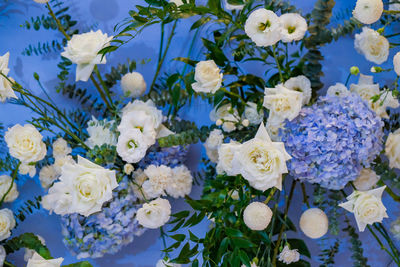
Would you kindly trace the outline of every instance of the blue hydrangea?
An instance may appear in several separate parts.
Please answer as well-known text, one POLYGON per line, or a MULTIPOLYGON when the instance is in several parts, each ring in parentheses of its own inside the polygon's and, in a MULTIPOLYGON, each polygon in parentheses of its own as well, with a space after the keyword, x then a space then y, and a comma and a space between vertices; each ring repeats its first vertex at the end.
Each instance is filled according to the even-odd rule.
POLYGON ((168 147, 162 148, 156 145, 150 148, 144 159, 139 162, 139 168, 145 169, 149 165, 157 165, 155 166, 165 165, 173 168, 179 165, 181 165, 186 161, 188 152, 188 147, 180 146, 168 147))
POLYGON ((293 157, 288 163, 289 174, 302 181, 307 181, 311 183, 317 183, 326 188, 335 190, 342 189, 348 182, 356 179, 363 167, 369 167, 371 163, 382 150, 383 122, 358 95, 352 94, 346 97, 330 96, 321 97, 313 106, 302 109, 298 117, 291 121, 286 123, 284 130, 280 133, 288 153, 293 157))
POLYGON ((141 235, 146 230, 139 225, 136 219, 136 212, 141 207, 128 182, 125 178, 113 193, 113 199, 104 206, 102 211, 87 217, 77 214, 71 214, 62 217, 62 232, 64 237, 63 242, 78 259, 83 258, 98 258, 104 256, 104 254, 115 254, 125 245, 132 242, 135 236, 141 235))

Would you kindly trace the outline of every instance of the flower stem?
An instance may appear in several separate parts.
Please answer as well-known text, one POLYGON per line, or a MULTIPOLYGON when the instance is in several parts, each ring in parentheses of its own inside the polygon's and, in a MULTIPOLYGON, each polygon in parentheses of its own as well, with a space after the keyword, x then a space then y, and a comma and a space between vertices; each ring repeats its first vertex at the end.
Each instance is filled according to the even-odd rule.
POLYGON ((0 207, 1 207, 5 200, 5 199, 11 190, 14 184, 15 180, 16 179, 19 167, 21 165, 21 161, 20 163, 19 161, 16 167, 13 171, 12 176, 12 180, 10 186, 9 185, 8 189, 2 197, 0 201, 0 207))
POLYGON ((284 83, 284 80, 281 68, 276 52, 276 45, 273 45, 273 55, 276 62, 279 74, 281 84, 282 83, 284 83))
POLYGON ((308 199, 309 198, 306 192, 305 184, 303 183, 301 183, 301 187, 303 196, 303 202, 306 204, 307 208, 310 208, 310 205, 308 199))

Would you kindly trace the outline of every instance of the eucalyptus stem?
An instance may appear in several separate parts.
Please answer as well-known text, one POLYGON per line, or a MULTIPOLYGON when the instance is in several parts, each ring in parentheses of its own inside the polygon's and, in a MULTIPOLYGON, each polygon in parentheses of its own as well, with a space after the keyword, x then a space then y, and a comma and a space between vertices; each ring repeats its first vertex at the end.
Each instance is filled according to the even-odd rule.
POLYGON ((16 167, 13 171, 12 176, 12 180, 10 185, 5 193, 2 197, 0 201, 0 207, 1 207, 5 200, 5 199, 11 190, 14 184, 15 180, 17 176, 18 170, 21 164, 21 162, 18 162, 17 166, 16 167))
POLYGON ((284 83, 284 80, 281 68, 276 52, 276 45, 273 45, 273 55, 277 65, 278 70, 281 83, 284 83))

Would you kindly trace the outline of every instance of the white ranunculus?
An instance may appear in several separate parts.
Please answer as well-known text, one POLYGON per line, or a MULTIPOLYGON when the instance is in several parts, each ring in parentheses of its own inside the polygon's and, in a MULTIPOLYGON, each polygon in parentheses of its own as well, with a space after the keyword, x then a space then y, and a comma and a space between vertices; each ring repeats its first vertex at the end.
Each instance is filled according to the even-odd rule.
POLYGON ((0 210, 0 241, 4 240, 10 237, 11 233, 11 231, 15 226, 16 224, 15 219, 13 213, 10 209, 5 208, 0 210))
POLYGON ((113 120, 109 121, 105 120, 98 120, 94 117, 92 117, 92 121, 91 119, 87 124, 88 125, 86 129, 88 133, 89 137, 85 142, 86 145, 92 149, 96 146, 100 147, 104 144, 108 145, 115 146, 117 142, 117 139, 114 133, 111 129, 113 126, 114 122, 113 120))
POLYGON ((252 41, 258 46, 270 46, 276 44, 281 38, 281 27, 279 18, 273 11, 261 8, 252 12, 247 19, 245 25, 245 31, 252 41))
POLYGON ((229 0, 225 0, 225 8, 228 10, 242 10, 244 8, 244 4, 231 4, 227 1, 229 0))
POLYGON ((348 89, 344 84, 340 83, 336 83, 336 84, 329 87, 327 91, 327 95, 334 96, 336 96, 345 97, 350 95, 350 91, 348 89))
POLYGON ((87 81, 91 75, 96 64, 105 64, 106 60, 105 56, 97 53, 105 47, 108 46, 113 37, 108 37, 108 35, 101 32, 101 30, 95 31, 97 32, 91 31, 86 33, 80 34, 76 34, 72 36, 71 40, 68 41, 67 46, 63 49, 66 50, 60 54, 64 57, 67 58, 77 65, 76 74, 76 81, 87 81))
POLYGON ((36 252, 34 252, 33 256, 29 260, 26 267, 60 267, 64 259, 65 258, 59 258, 46 260, 36 252))
POLYGON ((35 165, 32 165, 27 163, 23 163, 19 166, 18 173, 22 175, 29 175, 32 179, 36 174, 36 169, 35 165))
POLYGON ((359 175, 355 181, 353 183, 357 190, 362 191, 366 191, 372 189, 376 185, 380 178, 373 170, 364 168, 365 169, 362 169, 359 175))
MULTIPOLYGON (((33 256, 35 252, 35 250, 27 248, 25 248, 24 260, 28 262, 33 256)), ((41 244, 45 246, 46 244, 46 243, 43 237, 39 235, 36 235, 36 236, 39 240, 41 243, 41 244)))
POLYGON ((62 168, 62 172, 60 178, 60 182, 56 182, 50 189, 48 195, 43 197, 43 207, 49 210, 62 215, 72 213, 78 213, 84 216, 88 216, 96 212, 101 211, 103 203, 104 203, 112 199, 112 190, 118 186, 116 179, 115 171, 111 171, 93 163, 88 160, 78 156, 78 163, 66 163, 62 168), (68 208, 68 203, 70 200, 69 206, 68 208))
POLYGON ((327 233, 329 224, 327 214, 326 216, 325 212, 320 209, 316 208, 311 208, 307 210, 301 215, 299 224, 302 231, 306 236, 313 239, 317 239, 323 236, 327 233))
POLYGON ((122 115, 123 118, 126 114, 133 112, 133 113, 141 111, 146 113, 145 114, 151 117, 151 124, 152 122, 154 128, 157 129, 161 126, 163 119, 162 111, 158 109, 152 100, 147 100, 146 102, 139 100, 135 100, 132 102, 127 104, 122 110, 123 114, 122 115))
POLYGON ((356 19, 365 24, 371 24, 379 20, 382 14, 383 10, 383 4, 382 0, 357 0, 357 2, 354 10, 353 11, 353 15, 356 19))
POLYGON ((283 249, 279 255, 279 260, 285 263, 286 264, 290 264, 296 262, 298 262, 300 258, 300 254, 297 249, 294 249, 292 250, 286 245, 283 249))
POLYGON ((60 137, 52 144, 53 152, 53 157, 56 158, 64 157, 68 155, 72 152, 72 150, 68 145, 68 143, 64 139, 60 137))
POLYGON ((19 194, 16 183, 13 183, 12 181, 12 177, 11 177, 7 175, 0 175, 0 199, 4 196, 9 189, 12 183, 12 186, 10 190, 4 200, 6 202, 11 202, 15 200, 18 196, 19 194))
POLYGON ((53 165, 43 166, 39 173, 39 179, 43 188, 46 189, 47 189, 52 185, 54 181, 58 179, 59 175, 54 166, 53 165))
POLYGON ((389 134, 385 144, 385 154, 389 160, 389 164, 390 168, 395 168, 400 169, 400 129, 398 129, 394 132, 389 134))
POLYGON ((300 14, 296 13, 288 13, 281 15, 279 18, 281 26, 281 38, 283 42, 289 42, 302 40, 308 28, 307 22, 300 14))
POLYGON ((3 266, 5 261, 6 256, 6 252, 4 246, 0 245, 0 266, 3 266))
MULTIPOLYGON (((14 90, 12 89, 12 85, 4 76, 0 75, 0 102, 4 102, 9 98, 13 98, 17 99, 17 97, 15 94, 14 90)), ((5 55, 1 56, 0 57, 0 71, 3 75, 7 76, 9 72, 8 64, 10 55, 8 51, 5 55)), ((12 80, 11 78, 8 79, 12 80)))
POLYGON ((365 56, 367 60, 377 64, 382 64, 387 60, 389 53, 389 41, 385 37, 381 35, 376 31, 367 27, 363 27, 362 32, 355 35, 354 45, 357 52, 365 56))
POLYGON ((233 158, 236 151, 240 146, 240 143, 233 141, 229 143, 223 144, 219 147, 218 152, 218 157, 217 172, 220 173, 224 172, 228 175, 233 176, 237 174, 238 173, 235 173, 233 168, 232 163, 233 158))
POLYGON ((194 78, 196 82, 192 84, 192 89, 198 93, 204 92, 202 93, 211 93, 213 94, 221 87, 222 83, 223 75, 218 67, 213 60, 208 60, 206 61, 201 61, 196 64, 195 72, 195 76, 194 78))
POLYGON ((171 213, 171 207, 169 201, 161 198, 157 198, 149 203, 145 203, 137 212, 136 218, 137 218, 139 224, 147 228, 154 229, 158 228, 162 226, 169 221, 171 213))
POLYGON ((257 104, 252 102, 247 102, 246 105, 244 112, 244 118, 248 120, 250 124, 258 125, 263 121, 264 117, 264 112, 262 108, 258 111, 257 108, 257 104))
POLYGON ((302 104, 305 105, 309 103, 312 95, 311 81, 305 76, 304 75, 300 75, 300 76, 293 77, 288 80, 284 83, 284 87, 291 90, 297 91, 302 93, 303 97, 303 99, 302 104))
MULTIPOLYGON (((181 267, 181 264, 170 263, 170 261, 168 260, 166 261, 162 259, 158 260, 158 261, 156 265, 156 267, 181 267)), ((182 0, 178 0, 180 1, 182 0)))
POLYGON ((136 163, 140 161, 144 157, 149 146, 148 141, 144 135, 138 128, 133 128, 129 131, 125 131, 119 136, 116 149, 118 154, 125 162, 132 163, 136 163))
POLYGON ((145 93, 146 89, 146 83, 142 75, 138 72, 132 72, 124 75, 121 79, 121 86, 123 91, 126 96, 131 96, 135 98, 142 96, 145 93))
POLYGON ((40 133, 34 126, 30 124, 26 124, 22 126, 18 124, 9 129, 5 134, 5 140, 9 149, 10 154, 15 158, 26 164, 33 163, 42 160, 45 156, 47 152, 46 146, 42 139, 43 137, 40 133))
POLYGON ((190 194, 192 188, 193 178, 190 171, 186 166, 182 165, 172 169, 172 176, 169 183, 167 184, 166 189, 167 194, 175 198, 184 197, 190 194))
POLYGON ((261 231, 265 229, 266 229, 270 222, 273 214, 270 208, 265 204, 261 202, 251 202, 245 209, 243 213, 243 219, 247 227, 248 227, 252 230, 261 231))
POLYGON ((400 52, 399 52, 393 57, 393 61, 394 69, 397 75, 400 76, 400 52))
POLYGON ((171 168, 167 166, 163 165, 158 166, 154 165, 149 165, 144 171, 144 173, 148 179, 142 185, 142 189, 145 194, 148 198, 156 198, 160 196, 165 196, 165 191, 167 187, 171 182, 173 173, 171 168))
POLYGON ((367 191, 355 191, 345 199, 349 200, 348 201, 339 205, 341 207, 345 209, 350 212, 354 213, 355 218, 360 232, 363 232, 368 224, 372 225, 373 223, 378 222, 382 222, 383 218, 388 218, 386 211, 381 199, 386 186, 381 187, 367 191))
POLYGON ((255 138, 248 141, 240 145, 240 146, 235 152, 232 163, 234 173, 240 173, 245 179, 249 181, 250 185, 256 189, 263 191, 276 186, 280 191, 282 188, 282 174, 288 172, 286 161, 292 158, 286 151, 283 142, 272 142, 263 123, 262 122, 255 137, 255 138))
POLYGON ((263 104, 266 108, 270 110, 270 114, 273 114, 274 117, 278 118, 282 121, 286 120, 284 119, 292 120, 297 117, 302 107, 303 99, 303 93, 296 91, 287 89, 282 85, 278 85, 274 88, 265 88, 264 104, 263 104))

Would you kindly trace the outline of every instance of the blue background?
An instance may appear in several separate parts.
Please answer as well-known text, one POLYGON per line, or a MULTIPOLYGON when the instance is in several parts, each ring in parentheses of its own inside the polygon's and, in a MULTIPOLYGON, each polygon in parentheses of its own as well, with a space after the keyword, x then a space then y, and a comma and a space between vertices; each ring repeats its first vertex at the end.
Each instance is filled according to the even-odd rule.
MULTIPOLYGON (((59 59, 58 53, 44 56, 24 56, 20 53, 30 44, 35 44, 39 41, 50 41, 61 37, 57 31, 29 31, 19 26, 32 16, 45 14, 46 10, 44 6, 35 3, 31 0, 0 0, 0 5, 8 4, 0 13, 0 56, 10 51, 10 76, 39 96, 43 94, 33 78, 33 72, 38 72, 47 91, 61 107, 72 108, 74 104, 56 92, 54 88, 57 83, 57 63, 59 59)), ((91 27, 113 35, 113 26, 128 16, 128 10, 143 2, 138 0, 69 0, 73 18, 78 21, 83 32, 91 27)), ((153 266, 162 255, 160 251, 163 247, 157 230, 149 230, 115 255, 108 255, 100 259, 91 260, 94 266, 133 266, 138 267, 153 266)), ((326 46, 322 50, 325 57, 323 82, 328 86, 337 82, 344 82, 347 76, 349 67, 357 64, 363 73, 368 74, 372 65, 356 52, 353 46, 353 36, 347 36, 339 41, 326 46)), ((149 28, 137 38, 108 57, 108 65, 99 67, 102 70, 118 63, 125 63, 127 58, 138 60, 151 59, 148 63, 138 66, 138 71, 142 73, 149 86, 154 75, 160 37, 159 25, 149 28)), ((45 211, 40 211, 29 217, 14 231, 13 236, 25 232, 32 232, 43 236, 53 256, 65 258, 64 264, 76 262, 75 258, 67 251, 62 242, 61 229, 58 216, 50 215, 45 211)), ((178 56, 187 56, 190 42, 194 35, 188 30, 194 19, 180 21, 163 71, 173 70, 177 69, 177 64, 169 60, 178 56)), ((363 246, 372 266, 387 266, 390 261, 387 255, 379 249, 378 245, 369 232, 359 233, 363 241, 363 246)), ((9 104, 0 104, 0 121, 9 126, 22 122, 32 116, 29 110, 9 104)), ((17 208, 23 201, 44 193, 37 179, 27 179, 18 181, 20 196, 17 201, 8 205, 12 208, 17 208)), ((192 106, 182 113, 183 118, 195 121, 198 125, 209 124, 208 114, 211 107, 199 101, 195 101, 192 106)), ((351 262, 348 242, 342 242, 337 258, 337 266, 352 266, 351 262)), ((291 219, 296 222, 304 208, 302 204, 299 188, 297 188, 294 202, 291 208, 291 219)), ((334 12, 338 16, 343 13, 348 15, 356 0, 338 0, 334 12)), ((397 217, 400 208, 386 196, 383 203, 388 207, 390 219, 385 219, 385 224, 388 228, 391 221, 397 217)), ((307 238, 301 233, 293 234, 306 240, 313 255, 312 265, 317 266, 317 256, 320 250, 317 242, 307 238)), ((192 148, 190 164, 193 170, 197 168, 196 163, 200 156, 201 146, 197 145, 192 148)), ((305 12, 310 11, 315 0, 291 0, 305 12)), ((381 84, 390 84, 395 77, 393 72, 385 74, 379 74, 375 76, 381 84)), ((23 252, 18 252, 8 258, 15 261, 17 266, 24 266, 23 252)), ((266 70, 249 63, 246 67, 248 72, 257 74, 266 70)), ((171 202, 175 211, 183 209, 187 205, 181 200, 171 202)), ((195 233, 202 235, 207 230, 208 224, 205 222, 195 229, 195 233)), ((383 67, 391 67, 391 59, 396 51, 392 51, 388 61, 383 67)), ((200 188, 194 188, 192 195, 197 198, 200 194, 200 188)), ((200 48, 193 55, 199 59, 203 59, 200 48)), ((355 225, 354 217, 350 215, 352 221, 355 225)), ((354 78, 351 82, 357 82, 354 78)), ((118 84, 115 90, 119 90, 118 84)))

